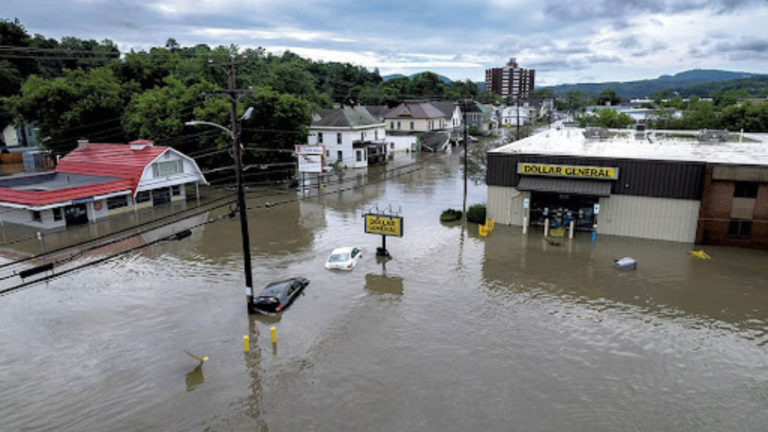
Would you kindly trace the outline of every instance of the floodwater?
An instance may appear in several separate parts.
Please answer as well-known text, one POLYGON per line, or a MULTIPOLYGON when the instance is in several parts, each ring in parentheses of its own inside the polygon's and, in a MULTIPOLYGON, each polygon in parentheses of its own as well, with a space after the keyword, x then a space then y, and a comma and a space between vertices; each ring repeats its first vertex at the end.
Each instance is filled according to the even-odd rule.
MULTIPOLYGON (((0 298, 0 431, 221 431, 358 430, 363 431, 444 430, 583 431, 765 431, 768 424, 768 252, 705 246, 712 259, 704 262, 688 255, 693 245, 602 236, 593 245, 585 233, 558 247, 546 244, 535 230, 524 237, 519 228, 499 226, 486 238, 479 238, 476 225, 442 225, 437 220, 443 208, 462 208, 462 178, 458 155, 426 155, 420 171, 336 193, 331 184, 324 195, 249 212, 255 286, 297 275, 312 280, 302 296, 281 316, 246 316, 238 221, 227 219, 197 228, 184 240, 163 243, 0 298), (406 235, 386 241, 393 259, 381 264, 372 256, 381 238, 363 233, 361 213, 377 207, 402 213, 406 235), (331 248, 345 245, 362 246, 365 255, 354 272, 338 273, 322 269, 331 248), (639 260, 637 271, 621 272, 612 268, 613 259, 628 255, 639 260), (243 353, 242 335, 252 334, 252 352, 243 353), (210 358, 202 367, 183 351, 210 358), (271 325, 277 329, 277 346, 268 340, 271 325)), ((297 194, 251 198, 251 206, 297 198, 297 194)), ((469 204, 485 201, 485 186, 470 184, 469 204)), ((212 211, 201 218, 214 218, 222 211, 212 211)))

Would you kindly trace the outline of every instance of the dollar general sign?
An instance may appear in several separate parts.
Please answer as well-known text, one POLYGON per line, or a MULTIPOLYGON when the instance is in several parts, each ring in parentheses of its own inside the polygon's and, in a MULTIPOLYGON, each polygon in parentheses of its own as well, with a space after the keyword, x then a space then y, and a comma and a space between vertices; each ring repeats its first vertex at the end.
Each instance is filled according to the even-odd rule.
POLYGON ((400 216, 369 214, 364 214, 365 224, 365 233, 402 237, 403 235, 403 218, 400 216))
POLYGON ((603 180, 618 180, 619 168, 611 167, 584 166, 576 165, 560 165, 550 164, 528 163, 522 162, 517 164, 517 173, 524 175, 533 175, 559 177, 579 178, 583 178, 603 180))

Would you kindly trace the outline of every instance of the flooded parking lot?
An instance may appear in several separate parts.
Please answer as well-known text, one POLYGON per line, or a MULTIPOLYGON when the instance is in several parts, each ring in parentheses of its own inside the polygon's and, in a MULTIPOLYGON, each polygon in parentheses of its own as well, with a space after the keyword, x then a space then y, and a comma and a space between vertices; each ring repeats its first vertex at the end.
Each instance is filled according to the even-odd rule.
MULTIPOLYGON (((497 226, 488 238, 479 238, 476 225, 439 224, 439 213, 448 207, 461 208, 462 178, 458 155, 425 156, 421 170, 380 182, 249 212, 256 290, 271 281, 294 276, 308 277, 310 286, 282 316, 246 316, 238 222, 235 218, 203 226, 182 241, 164 243, 0 298, 0 431, 169 430, 521 430, 604 431, 620 430, 761 431, 768 420, 768 253, 753 250, 706 247, 713 260, 691 258, 689 244, 600 236, 594 245, 585 233, 557 248, 546 243, 535 229, 526 236, 517 227, 497 226), (404 217, 405 237, 386 242, 394 259, 382 264, 373 257, 381 238, 363 233, 361 213, 375 207, 399 209, 404 217), (329 272, 322 267, 329 252, 338 246, 360 246, 365 256, 352 273, 329 272), (619 272, 612 267, 613 259, 629 255, 639 260, 637 271, 619 272), (242 336, 260 330, 250 353, 242 353, 242 336), (182 351, 211 358, 201 368, 182 351), (277 327, 278 345, 270 344, 268 327, 277 327)), ((250 206, 296 198, 296 193, 279 196, 251 197, 250 206)), ((485 186, 470 184, 469 204, 485 201, 485 186)), ((212 219, 226 208, 204 215, 212 219)))

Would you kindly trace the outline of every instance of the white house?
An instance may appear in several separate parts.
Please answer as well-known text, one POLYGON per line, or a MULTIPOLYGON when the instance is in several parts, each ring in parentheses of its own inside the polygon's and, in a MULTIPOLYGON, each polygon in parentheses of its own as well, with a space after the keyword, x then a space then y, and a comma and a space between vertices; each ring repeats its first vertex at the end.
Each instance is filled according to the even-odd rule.
POLYGON ((55 171, 29 175, 17 175, 0 179, 0 207, 4 208, 0 214, 2 221, 47 229, 86 223, 121 212, 186 199, 186 186, 206 183, 204 176, 193 159, 170 147, 155 146, 152 141, 138 140, 127 144, 112 144, 90 143, 86 140, 80 140, 76 149, 60 160, 55 171))
POLYGON ((520 106, 519 108, 516 106, 507 106, 502 110, 501 117, 501 122, 502 126, 517 126, 519 118, 519 125, 532 124, 536 122, 538 110, 534 107, 530 106, 520 106))
POLYGON ((326 149, 325 161, 327 165, 337 163, 343 166, 354 168, 363 168, 373 163, 386 162, 386 133, 385 124, 366 113, 357 111, 350 107, 323 110, 309 128, 308 145, 324 145, 326 149))

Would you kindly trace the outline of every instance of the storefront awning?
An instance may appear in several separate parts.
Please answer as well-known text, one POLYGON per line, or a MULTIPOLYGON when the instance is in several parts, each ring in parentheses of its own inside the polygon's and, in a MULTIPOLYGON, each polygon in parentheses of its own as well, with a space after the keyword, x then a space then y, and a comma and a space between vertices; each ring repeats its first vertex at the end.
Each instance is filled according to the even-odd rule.
POLYGON ((517 187, 518 191, 550 192, 564 194, 595 196, 610 196, 611 186, 611 182, 607 181, 580 180, 572 179, 549 178, 529 176, 523 176, 520 181, 517 187))

